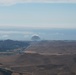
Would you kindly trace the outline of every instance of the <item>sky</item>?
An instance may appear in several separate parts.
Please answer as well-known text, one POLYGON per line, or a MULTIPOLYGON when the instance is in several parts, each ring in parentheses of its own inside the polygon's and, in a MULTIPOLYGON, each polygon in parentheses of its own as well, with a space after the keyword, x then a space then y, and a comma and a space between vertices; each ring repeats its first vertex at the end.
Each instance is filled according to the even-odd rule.
MULTIPOLYGON (((0 0, 0 37, 1 35, 0 39, 11 38, 13 39, 18 38, 19 35, 20 39, 22 39, 21 35, 23 34, 25 40, 26 36, 25 34, 29 34, 27 36, 28 39, 29 36, 36 35, 41 35, 43 34, 46 33, 45 36, 41 38, 44 38, 49 30, 48 29, 74 29, 75 31, 76 27, 76 0, 0 0), (44 32, 44 33, 40 30, 37 31, 37 32, 33 29, 43 29, 44 32), (13 35, 17 35, 17 37, 14 37, 12 38, 13 35), (12 34, 12 35, 10 38, 9 36, 8 34, 12 34), (44 29, 45 29, 47 30, 44 31, 44 29), (39 33, 43 33, 41 34, 39 33), (31 29, 33 30, 30 30, 31 29), (23 32, 22 31, 23 29, 23 32), (25 30, 27 31, 24 31, 25 30)), ((56 40, 56 38, 55 34, 57 35, 57 34, 59 35, 60 34, 62 35, 67 32, 60 33, 60 30, 58 31, 53 31, 54 32, 54 37, 51 38, 52 39, 53 38, 55 37, 56 40)), ((69 39, 69 36, 65 37, 67 38, 62 38, 65 39, 69 39)), ((48 35, 47 39, 48 38, 49 40, 50 38, 49 39, 48 37, 52 35, 48 35)), ((71 32, 68 32, 68 36, 69 34, 71 32)), ((59 37, 57 38, 58 40, 59 38, 59 37)), ((61 36, 60 39, 62 39, 61 36)), ((75 39, 74 37, 73 39, 75 39)), ((75 33, 74 34, 75 36, 75 33)))
MULTIPOLYGON (((17 2, 16 0, 16 2, 13 0, 0 0, 0 26, 3 27, 9 27, 7 26, 13 27, 11 26, 16 27, 32 27, 47 28, 76 28, 76 3, 68 3, 70 2, 66 3, 68 2, 63 3, 65 2, 58 3, 54 2, 56 3, 50 3, 51 0, 47 0, 50 2, 46 3, 48 2, 43 3, 45 2, 29 2, 25 3, 25 0, 18 0, 20 1, 24 1, 22 2, 17 2)), ((64 1, 66 0, 62 0, 64 1)))

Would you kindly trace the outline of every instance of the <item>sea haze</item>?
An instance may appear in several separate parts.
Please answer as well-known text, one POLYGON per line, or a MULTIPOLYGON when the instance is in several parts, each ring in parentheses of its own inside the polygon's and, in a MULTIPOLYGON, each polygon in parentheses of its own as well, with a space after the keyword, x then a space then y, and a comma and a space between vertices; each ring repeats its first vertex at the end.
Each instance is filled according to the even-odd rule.
POLYGON ((45 29, 41 28, 0 28, 0 40, 4 40, 8 39, 15 40, 31 40, 31 37, 35 35, 40 36, 41 39, 44 40, 76 40, 76 29, 54 29, 56 28, 52 29, 53 28, 49 29, 43 28, 45 29))

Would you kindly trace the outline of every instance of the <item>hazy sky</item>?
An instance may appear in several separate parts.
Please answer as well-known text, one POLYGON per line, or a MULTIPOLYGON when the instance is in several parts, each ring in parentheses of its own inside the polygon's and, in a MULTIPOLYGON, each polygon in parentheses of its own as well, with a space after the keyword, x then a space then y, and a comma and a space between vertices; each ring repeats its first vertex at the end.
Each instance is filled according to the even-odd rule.
POLYGON ((0 0, 0 27, 34 27, 38 28, 36 27, 43 28, 76 28, 76 0, 0 0))
POLYGON ((30 40, 33 35, 37 35, 39 36, 43 39, 54 40, 76 40, 76 0, 0 0, 0 39, 6 39, 23 40, 30 40))

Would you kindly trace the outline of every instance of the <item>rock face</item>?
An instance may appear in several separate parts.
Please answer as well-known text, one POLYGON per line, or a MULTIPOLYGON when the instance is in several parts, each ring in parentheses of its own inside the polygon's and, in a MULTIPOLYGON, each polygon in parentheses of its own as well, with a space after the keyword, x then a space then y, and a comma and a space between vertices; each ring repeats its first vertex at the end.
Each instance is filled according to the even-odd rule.
POLYGON ((40 41, 40 37, 36 35, 32 37, 31 40, 34 41, 40 41))
POLYGON ((0 75, 3 75, 2 71, 1 73, 0 71, 0 75))
POLYGON ((2 68, 0 68, 0 75, 23 75, 25 73, 13 72, 13 71, 2 68))
POLYGON ((12 71, 1 68, 0 69, 0 75, 11 75, 12 73, 12 71))

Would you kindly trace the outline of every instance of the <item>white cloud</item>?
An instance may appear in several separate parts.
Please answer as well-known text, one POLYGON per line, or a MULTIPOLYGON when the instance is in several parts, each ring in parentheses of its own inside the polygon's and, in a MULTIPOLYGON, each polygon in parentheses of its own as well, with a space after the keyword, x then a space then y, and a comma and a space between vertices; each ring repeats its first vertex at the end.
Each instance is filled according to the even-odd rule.
POLYGON ((35 33, 31 35, 33 36, 31 37, 35 36, 39 36, 40 35, 35 33))
POLYGON ((33 33, 34 32, 22 31, 0 31, 1 36, 3 34, 21 34, 28 35, 32 35, 33 33))
POLYGON ((55 3, 53 2, 58 3, 56 2, 60 3, 59 2, 63 3, 64 2, 69 2, 67 3, 71 2, 69 3, 73 2, 71 3, 76 3, 76 0, 0 0, 0 5, 11 5, 19 3, 25 3, 29 2, 27 3, 36 2, 49 3, 55 3))
POLYGON ((9 37, 9 35, 4 35, 1 37, 5 38, 9 37))
POLYGON ((32 32, 26 32, 23 34, 28 35, 32 35, 34 33, 32 32))

